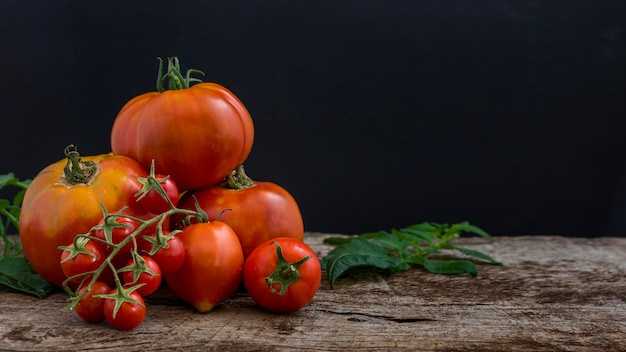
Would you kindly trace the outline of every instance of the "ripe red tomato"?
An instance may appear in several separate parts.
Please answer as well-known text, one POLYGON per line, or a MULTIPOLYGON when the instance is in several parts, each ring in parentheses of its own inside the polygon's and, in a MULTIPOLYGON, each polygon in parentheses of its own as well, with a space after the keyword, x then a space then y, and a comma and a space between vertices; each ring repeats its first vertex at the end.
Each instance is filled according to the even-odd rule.
MULTIPOLYGON (((168 274, 177 271, 183 264, 185 256, 185 251, 183 244, 178 235, 174 235, 167 240, 166 243, 167 247, 159 247, 154 254, 151 254, 156 243, 150 241, 157 241, 155 232, 152 235, 148 236, 151 240, 149 241, 143 238, 140 238, 138 242, 139 253, 151 256, 157 263, 161 269, 162 274, 168 274)), ((169 236, 170 232, 164 231, 164 236, 169 236)))
MULTIPOLYGON (((78 316, 84 320, 91 323, 98 323, 105 320, 104 309, 104 299, 94 296, 102 294, 106 294, 111 291, 111 287, 107 284, 101 281, 95 281, 89 291, 82 297, 74 308, 78 316)), ((82 288, 79 289, 78 294, 82 294, 88 287, 86 283, 82 288)))
POLYGON ((147 177, 147 172, 139 163, 127 157, 111 154, 81 157, 76 151, 68 147, 65 152, 69 159, 59 161, 50 165, 44 169, 33 179, 24 196, 19 223, 19 233, 26 257, 37 273, 48 282, 60 286, 65 279, 59 260, 60 253, 58 247, 72 243, 76 234, 88 233, 92 226, 96 225, 103 218, 101 204, 110 212, 115 212, 127 205, 135 203, 134 195, 142 188, 136 177, 147 177), (81 168, 80 163, 91 171, 91 176, 81 180, 76 170, 81 168), (66 165, 71 169, 64 173, 66 165))
MULTIPOLYGON (((154 214, 161 214, 167 211, 171 208, 169 203, 156 191, 153 188, 137 201, 147 211, 154 214)), ((173 205, 176 206, 179 199, 179 191, 177 186, 171 177, 166 176, 156 173, 155 178, 173 205)))
MULTIPOLYGON (((304 226, 302 216, 297 203, 291 194, 281 187, 271 182, 265 182, 253 181, 246 176, 242 166, 231 174, 227 180, 233 181, 228 184, 210 186, 197 190, 189 191, 182 196, 177 207, 195 210, 195 199, 200 206, 208 215, 209 219, 218 219, 226 223, 234 230, 240 241, 245 259, 260 244, 270 239, 280 237, 290 237, 302 242, 304 234, 304 226), (244 180, 242 184, 236 182, 244 180)), ((170 220, 171 227, 180 228, 183 217, 174 215, 170 220)))
MULTIPOLYGON (((220 182, 232 170, 247 158, 251 150, 254 137, 254 129, 251 116, 243 104, 231 91, 216 83, 200 83, 193 85, 181 75, 176 77, 183 84, 176 89, 145 93, 130 100, 119 112, 113 124, 111 135, 111 146, 114 153, 128 156, 140 162, 147 170, 154 159, 157 172, 171 176, 176 182, 180 191, 198 188, 220 182)), ((169 60, 168 73, 159 76, 161 80, 166 78, 173 79, 172 67, 179 64, 176 58, 169 60)))
MULTIPOLYGON (((155 260, 148 256, 140 256, 141 260, 137 260, 139 261, 143 260, 143 265, 152 272, 144 271, 140 272, 130 271, 122 271, 122 280, 125 286, 132 286, 140 284, 144 284, 135 291, 144 297, 154 293, 159 287, 162 281, 162 273, 159 266, 155 260)), ((131 267, 135 266, 135 261, 131 260, 126 265, 126 267, 131 267)))
POLYGON ((321 269, 319 259, 311 248, 302 242, 291 238, 277 238, 266 242, 257 247, 246 260, 244 267, 243 283, 248 293, 259 306, 267 310, 275 312, 292 312, 300 309, 310 303, 317 291, 321 281, 321 269))
POLYGON ((236 235, 228 225, 219 221, 214 221, 210 223, 199 223, 188 226, 177 236, 181 239, 185 249, 185 257, 183 265, 175 272, 165 275, 166 283, 175 294, 195 307, 197 311, 204 313, 211 311, 215 305, 227 299, 236 292, 241 283, 242 272, 244 259, 240 244, 236 235))
MULTIPOLYGON (((73 243, 63 248, 60 261, 62 271, 65 275, 68 278, 96 270, 103 264, 106 259, 106 254, 100 245, 94 241, 85 238, 81 238, 76 241, 79 247, 78 251, 73 243)), ((79 283, 85 279, 85 276, 81 276, 74 279, 74 282, 79 283)))
MULTIPOLYGON (((137 302, 123 302, 116 313, 115 310, 116 300, 109 298, 104 298, 104 312, 106 320, 115 328, 119 330, 131 330, 141 324, 145 317, 146 311, 145 303, 143 297, 138 292, 134 291, 130 293, 130 298, 137 302)), ((117 289, 113 289, 110 294, 114 295, 117 293, 117 289)))
MULTIPOLYGON (((107 238, 104 228, 97 228, 92 231, 92 236, 112 244, 119 244, 136 230, 139 225, 137 221, 126 216, 129 214, 125 213, 121 213, 122 216, 110 217, 108 221, 110 221, 116 226, 112 228, 110 234, 110 238, 107 238)), ((133 242, 131 241, 120 250, 112 260, 112 264, 118 269, 132 258, 131 254, 131 250, 133 247, 133 242)), ((111 253, 114 248, 110 246, 107 246, 107 254, 111 253)), ((101 226, 104 222, 104 218, 97 224, 101 226)))

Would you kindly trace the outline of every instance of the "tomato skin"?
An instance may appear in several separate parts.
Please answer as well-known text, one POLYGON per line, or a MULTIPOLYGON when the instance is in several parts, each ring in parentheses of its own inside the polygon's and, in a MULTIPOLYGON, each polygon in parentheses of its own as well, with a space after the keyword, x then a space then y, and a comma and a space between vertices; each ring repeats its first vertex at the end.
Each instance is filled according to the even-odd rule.
POLYGON ((254 137, 254 128, 251 116, 243 104, 234 94, 224 87, 215 83, 200 83, 185 89, 146 93, 138 96, 127 102, 118 114, 113 125, 111 135, 111 146, 114 153, 128 156, 140 162, 148 170, 153 158, 157 172, 172 176, 181 191, 198 188, 220 182, 227 174, 247 158, 251 150, 254 137))
MULTIPOLYGON (((243 282, 247 291, 256 303, 265 310, 276 312, 291 312, 299 310, 310 303, 319 288, 321 281, 321 268, 319 260, 314 251, 303 242, 290 238, 277 238, 265 242, 256 248, 245 261, 244 267, 243 282), (276 268, 278 259, 274 242, 278 242, 281 247, 283 255, 287 262, 294 263, 309 255, 312 257, 298 268, 300 279, 294 283, 290 284, 286 292, 282 296, 272 292, 265 280, 276 268)), ((280 290, 278 286, 273 284, 273 289, 280 290)))
MULTIPOLYGON (((178 235, 175 235, 167 241, 168 248, 160 247, 151 257, 156 261, 164 275, 175 272, 181 267, 184 262, 185 254, 185 250, 183 244, 178 235)), ((153 244, 141 238, 138 241, 139 254, 148 255, 153 248, 153 244)), ((170 233, 164 230, 164 235, 168 235, 170 233)), ((155 232, 150 237, 156 237, 155 232)))
POLYGON ((177 235, 181 240, 185 249, 185 257, 183 265, 176 272, 164 275, 166 282, 172 291, 182 299, 191 304, 201 313, 206 313, 211 311, 215 305, 226 300, 235 293, 241 283, 242 273, 244 260, 242 251, 237 237, 233 230, 226 224, 220 221, 214 221, 210 223, 199 223, 188 226, 177 235))
POLYGON ((35 177, 25 193, 19 223, 19 232, 25 255, 37 273, 50 283, 61 286, 65 276, 62 271, 59 261, 60 252, 57 247, 72 243, 75 235, 87 232, 102 219, 101 202, 109 212, 114 212, 127 205, 135 203, 134 194, 142 188, 137 180, 138 176, 145 177, 148 173, 139 163, 127 157, 107 154, 93 156, 84 156, 83 160, 96 162, 99 166, 99 172, 90 184, 69 186, 58 184, 67 161, 63 159, 46 167, 35 177))
MULTIPOLYGON (((105 320, 104 307, 104 298, 94 297, 95 295, 106 294, 110 292, 111 288, 108 284, 101 281, 95 281, 90 290, 84 297, 80 299, 75 308, 77 315, 87 322, 94 323, 98 323, 105 320)), ((87 289, 87 284, 78 291, 79 294, 87 289)))
MULTIPOLYGON (((106 259, 106 254, 102 247, 97 243, 93 241, 87 241, 84 246, 85 250, 89 251, 92 255, 85 253, 80 253, 71 258, 67 259, 71 253, 68 249, 62 251, 60 261, 62 271, 67 278, 80 274, 96 270, 103 264, 106 259)), ((86 277, 81 275, 72 281, 79 283, 86 277)), ((67 247, 74 247, 73 243, 67 247)))
MULTIPOLYGON (((304 234, 304 226, 302 216, 296 201, 285 189, 274 183, 256 181, 252 187, 237 189, 226 188, 219 185, 215 185, 187 192, 180 198, 178 208, 195 209, 194 196, 197 200, 199 205, 208 214, 209 220, 218 218, 229 225, 236 233, 240 241, 245 259, 260 244, 270 239, 280 237, 290 237, 302 242, 304 234)), ((170 220, 171 227, 180 227, 180 223, 184 218, 180 216, 173 216, 170 220)))
MULTIPOLYGON (((115 304, 115 300, 108 298, 104 298, 104 312, 106 320, 108 321, 110 325, 119 330, 131 330, 141 324, 145 317, 146 311, 145 303, 143 297, 138 292, 134 291, 130 293, 130 297, 141 303, 142 305, 131 302, 123 302, 114 318, 113 315, 115 304)), ((111 294, 116 293, 118 289, 112 289, 111 294)))

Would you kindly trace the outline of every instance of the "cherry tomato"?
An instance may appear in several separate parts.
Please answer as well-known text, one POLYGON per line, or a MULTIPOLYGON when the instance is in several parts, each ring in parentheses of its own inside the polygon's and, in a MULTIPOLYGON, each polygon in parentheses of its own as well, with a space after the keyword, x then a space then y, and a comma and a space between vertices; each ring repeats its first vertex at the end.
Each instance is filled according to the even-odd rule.
POLYGON ((254 137, 254 129, 251 116, 243 104, 231 91, 216 83, 199 83, 195 85, 182 75, 176 75, 180 70, 177 58, 171 58, 168 62, 168 71, 164 76, 160 65, 157 91, 142 94, 132 99, 124 105, 114 121, 111 133, 111 148, 114 153, 128 156, 138 161, 148 170, 153 160, 159 173, 170 175, 175 181, 180 191, 199 188, 220 182, 233 169, 244 162, 251 150, 254 137), (162 84, 165 79, 178 82, 177 86, 165 91, 162 84))
POLYGON ((60 266, 58 246, 62 246, 72 242, 76 234, 85 234, 103 218, 101 204, 108 212, 115 212, 122 208, 135 202, 135 195, 142 187, 136 177, 145 177, 148 173, 138 162, 127 157, 119 155, 80 156, 76 150, 68 147, 66 151, 67 159, 56 162, 46 167, 33 179, 24 196, 19 222, 19 232, 25 255, 29 262, 37 273, 48 282, 60 286, 66 278, 60 266), (77 174, 76 169, 86 169, 84 178, 77 174))
MULTIPOLYGON (((130 298, 138 302, 139 303, 131 302, 123 302, 118 310, 114 315, 116 300, 109 298, 104 298, 104 312, 106 320, 115 328, 119 330, 131 330, 141 324, 145 317, 146 311, 145 303, 143 297, 138 292, 134 291, 130 293, 130 298)), ((117 294, 117 289, 113 289, 110 294, 117 294)))
MULTIPOLYGON (((96 228, 92 233, 93 236, 108 243, 119 244, 135 231, 139 224, 133 219, 126 217, 127 213, 122 213, 121 216, 110 217, 107 221, 111 221, 115 227, 111 228, 110 238, 107 238, 104 228, 96 228)), ((116 254, 111 263, 118 269, 132 258, 131 251, 134 245, 132 241, 130 241, 116 254)), ((107 253, 111 253, 113 246, 107 246, 107 253)), ((102 225, 105 221, 103 218, 98 225, 102 225)))
POLYGON ((188 226, 177 235, 181 240, 185 249, 185 257, 183 265, 175 272, 165 275, 166 283, 175 294, 195 307, 197 311, 204 313, 211 311, 215 305, 227 299, 236 292, 241 283, 242 272, 244 259, 240 244, 236 235, 228 225, 220 221, 214 221, 210 223, 199 223, 188 226))
POLYGON ((302 242, 291 238, 277 238, 265 242, 255 249, 246 260, 244 267, 243 283, 248 293, 259 306, 267 310, 275 312, 292 312, 300 309, 309 304, 318 290, 321 280, 321 269, 319 259, 311 248, 302 242))
MULTIPOLYGON (((81 238, 77 240, 79 251, 76 250, 76 246, 73 243, 63 249, 60 259, 61 269, 67 278, 96 270, 103 264, 106 259, 106 255, 101 246, 94 241, 89 240, 85 238, 81 238)), ((85 276, 80 276, 71 281, 79 283, 85 279, 85 276)))
MULTIPOLYGON (((137 201, 147 211, 154 214, 161 214, 171 209, 170 205, 158 192, 152 189, 137 201)), ((176 206, 179 199, 179 192, 176 183, 169 177, 160 174, 156 174, 155 179, 159 184, 173 205, 176 206)))
MULTIPOLYGON (((135 291, 144 297, 154 293, 159 287, 162 281, 162 275, 160 267, 155 260, 148 256, 141 256, 139 261, 143 261, 143 264, 147 270, 141 272, 129 271, 123 271, 121 276, 125 286, 133 286, 139 284, 144 284, 135 291)), ((135 266, 135 261, 131 260, 126 265, 126 267, 131 267, 135 266)))
MULTIPOLYGON (((139 253, 151 256, 157 263, 161 269, 162 274, 168 274, 177 271, 183 264, 185 256, 185 250, 183 244, 178 235, 174 235, 168 239, 166 243, 167 247, 159 247, 155 253, 151 254, 154 247, 155 243, 142 238, 141 237, 138 243, 139 249, 139 253)), ((149 236, 151 241, 157 241, 156 236, 156 232, 149 236)), ((168 236, 171 232, 165 231, 163 235, 168 236)))
MULTIPOLYGON (((105 320, 104 309, 104 299, 98 297, 94 297, 95 295, 106 294, 110 292, 111 288, 107 283, 100 281, 95 281, 89 291, 79 301, 75 307, 75 310, 78 316, 84 320, 91 323, 98 323, 105 320)), ((82 294, 87 289, 88 285, 86 284, 81 288, 79 289, 78 294, 82 294)))
MULTIPOLYGON (((246 176, 243 167, 239 167, 227 178, 227 182, 222 185, 215 185, 196 190, 189 191, 182 196, 178 206, 182 208, 195 210, 195 200, 208 215, 209 219, 218 219, 226 223, 234 230, 240 241, 245 258, 260 244, 270 239, 280 237, 290 237, 302 241, 304 234, 304 226, 302 216, 296 201, 285 189, 273 183, 254 181, 246 176)), ((180 228, 183 218, 182 214, 171 218, 170 224, 174 228, 180 228)))

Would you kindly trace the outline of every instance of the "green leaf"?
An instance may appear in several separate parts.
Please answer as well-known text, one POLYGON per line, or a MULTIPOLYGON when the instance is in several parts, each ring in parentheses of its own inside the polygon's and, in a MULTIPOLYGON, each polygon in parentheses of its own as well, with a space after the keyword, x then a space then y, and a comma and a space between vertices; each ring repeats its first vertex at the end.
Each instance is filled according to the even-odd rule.
POLYGON ((452 246, 452 248, 464 254, 478 258, 488 262, 489 263, 495 265, 502 265, 502 264, 491 257, 483 253, 478 251, 465 248, 456 246, 452 246))
POLYGON ((472 262, 464 260, 432 260, 424 257, 424 268, 428 271, 432 273, 441 274, 459 274, 468 273, 473 276, 477 276, 477 268, 472 262))
POLYGON ((0 259, 0 284, 9 288, 34 295, 40 298, 45 298, 54 290, 54 286, 47 282, 36 273, 25 258, 19 257, 5 257, 0 259))
POLYGON ((381 269, 386 269, 392 274, 400 270, 408 270, 411 266, 388 251, 383 244, 362 238, 357 238, 350 242, 339 246, 334 249, 326 256, 322 259, 322 268, 327 271, 329 281, 331 288, 334 288, 334 283, 336 279, 349 269, 362 266, 369 266, 381 269))

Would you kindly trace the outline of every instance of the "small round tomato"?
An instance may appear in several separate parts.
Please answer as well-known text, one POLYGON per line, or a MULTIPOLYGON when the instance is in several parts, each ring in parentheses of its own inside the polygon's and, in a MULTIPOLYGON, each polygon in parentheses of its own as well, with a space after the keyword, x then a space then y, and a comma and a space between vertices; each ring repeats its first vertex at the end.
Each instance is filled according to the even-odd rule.
MULTIPOLYGON (((154 214, 161 214, 171 209, 169 202, 160 194, 155 189, 151 189, 136 201, 147 211, 154 214)), ((154 181, 158 182, 160 186, 171 203, 175 206, 177 205, 179 198, 179 191, 177 186, 171 177, 159 174, 156 174, 153 179, 154 181)), ((147 178, 142 182, 150 182, 147 178)))
POLYGON ((292 312, 302 308, 310 303, 317 291, 321 282, 321 268, 319 260, 314 251, 303 242, 290 238, 277 238, 265 242, 255 249, 246 260, 244 267, 243 283, 247 291, 256 303, 264 309, 275 312, 292 312))
MULTIPOLYGON (((218 219, 228 224, 236 233, 240 241, 245 259, 258 246, 265 241, 279 237, 288 237, 303 241, 304 227, 302 216, 297 203, 291 194, 278 185, 270 182, 264 182, 254 181, 247 176, 242 165, 230 174, 223 184, 210 186, 185 193, 179 201, 179 208, 196 210, 196 199, 200 206, 207 214, 210 219, 218 219)), ((180 215, 173 215, 170 222, 171 228, 180 228, 184 217, 180 215)))
MULTIPOLYGON (((76 245, 73 243, 68 246, 61 247, 63 250, 61 254, 60 261, 61 269, 67 278, 97 270, 102 265, 106 259, 106 254, 100 245, 94 241, 89 240, 86 238, 82 237, 76 240, 76 245)), ((85 275, 75 277, 72 281, 78 283, 85 279, 85 275)))
POLYGON ((166 283, 175 294, 195 307, 197 311, 204 313, 211 311, 215 305, 227 299, 236 292, 241 283, 242 272, 244 259, 240 244, 236 235, 228 225, 220 221, 214 221, 210 223, 203 222, 188 226, 177 235, 181 240, 185 249, 185 257, 183 265, 175 272, 165 275, 166 283))
MULTIPOLYGON (((92 232, 93 236, 110 244, 119 244, 134 232, 139 225, 137 221, 126 216, 129 214, 123 213, 118 216, 110 216, 106 219, 112 227, 103 227, 105 220, 104 218, 100 221, 98 225, 92 232)), ((126 263, 131 257, 131 250, 134 244, 131 240, 116 254, 111 263, 117 268, 126 263)), ((107 253, 111 253, 113 246, 107 246, 107 253)))
POLYGON ((119 112, 113 124, 111 134, 111 148, 114 153, 128 156, 136 160, 148 170, 153 160, 159 172, 172 176, 181 191, 199 188, 220 182, 233 169, 244 162, 251 151, 254 137, 254 130, 252 118, 242 102, 228 89, 216 83, 203 83, 193 84, 197 79, 181 74, 178 58, 169 58, 167 71, 164 75, 160 62, 157 91, 142 94, 128 101, 119 112), (169 89, 165 89, 163 82, 169 79, 169 89))
POLYGON ((139 256, 138 265, 135 264, 135 260, 129 261, 125 266, 129 268, 133 268, 133 270, 123 271, 121 275, 123 283, 128 287, 140 284, 143 285, 135 291, 144 297, 154 293, 159 287, 162 281, 162 273, 159 266, 155 260, 148 256, 139 256))
POLYGON ((164 245, 156 244, 158 240, 155 233, 147 237, 148 239, 143 238, 143 237, 138 240, 139 253, 152 256, 151 257, 156 261, 164 275, 177 271, 183 264, 185 256, 185 250, 182 242, 179 237, 175 234, 167 239, 165 238, 170 235, 170 231, 164 231, 163 235, 164 245), (153 254, 153 250, 156 245, 158 249, 153 254))
POLYGON ((19 221, 19 233, 25 256, 34 269, 42 278, 51 283, 60 286, 65 279, 59 261, 58 247, 71 243, 76 235, 88 233, 103 217, 102 206, 109 212, 114 212, 135 202, 135 194, 142 188, 137 178, 147 176, 148 172, 136 161, 125 156, 106 154, 94 156, 80 156, 72 145, 65 150, 67 158, 47 166, 33 179, 24 196, 19 221))
MULTIPOLYGON (((104 314, 107 321, 115 328, 119 330, 131 330, 141 324, 145 317, 146 311, 145 303, 143 297, 138 292, 134 291, 129 294, 131 299, 135 301, 135 302, 124 301, 119 307, 119 309, 115 313, 116 300, 112 298, 104 298, 104 314)), ((109 295, 117 295, 117 289, 113 289, 109 295)))
MULTIPOLYGON (((75 310, 78 316, 84 320, 91 323, 98 323, 105 320, 104 309, 104 299, 93 296, 110 293, 111 288, 107 283, 100 281, 95 281, 88 292, 81 298, 75 307, 75 310)), ((88 287, 86 283, 82 288, 79 289, 78 294, 82 294, 88 287)))

